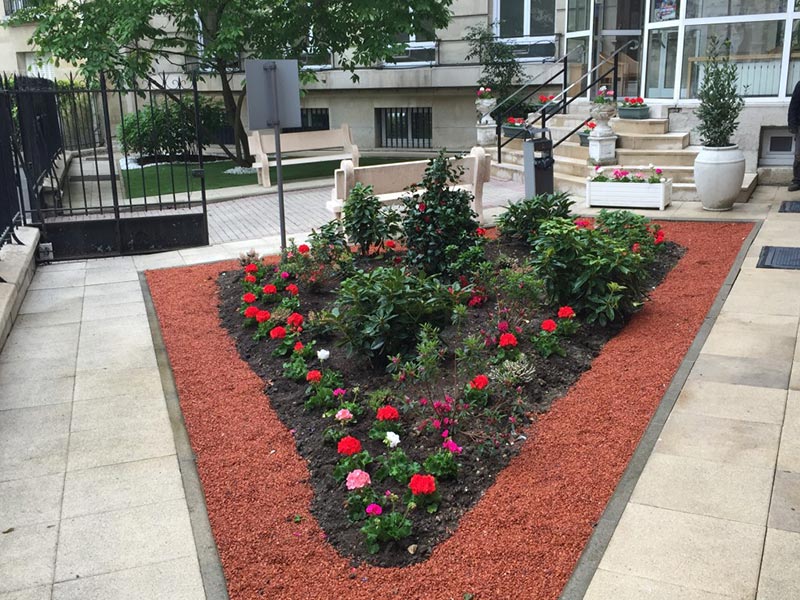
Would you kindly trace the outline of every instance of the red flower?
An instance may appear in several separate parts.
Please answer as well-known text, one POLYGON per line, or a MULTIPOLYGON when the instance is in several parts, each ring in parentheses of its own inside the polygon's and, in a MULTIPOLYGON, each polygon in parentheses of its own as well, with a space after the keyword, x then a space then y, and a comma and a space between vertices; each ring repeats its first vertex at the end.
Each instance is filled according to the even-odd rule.
POLYGON ((263 288, 262 290, 264 294, 272 294, 277 293, 277 287, 273 284, 266 284, 263 288))
POLYGON ((286 290, 291 294, 294 295, 298 295, 299 291, 299 288, 294 284, 290 284, 286 286, 286 290))
POLYGON ((426 475, 414 474, 411 479, 408 487, 414 496, 423 495, 429 495, 436 492, 436 483, 435 478, 431 475, 426 475))
POLYGON ((641 248, 639 243, 637 242, 633 244, 631 250, 635 253, 639 253, 641 248))
POLYGON ((655 239, 654 244, 658 245, 664 242, 665 236, 664 231, 662 230, 658 230, 658 231, 655 235, 655 239))
POLYGON ((576 219, 574 222, 575 226, 580 229, 585 228, 591 228, 591 221, 590 221, 586 219, 576 219))
POLYGON ((591 130, 595 129, 597 125, 596 122, 592 121, 589 122, 585 125, 591 130))
POLYGON ((473 389, 481 390, 485 389, 488 385, 489 381, 488 376, 481 374, 473 378, 473 379, 470 383, 470 387, 473 389))
POLYGON ((345 436, 338 443, 337 450, 340 455, 350 456, 355 454, 363 450, 359 440, 351 436, 345 436))
POLYGON ((397 409, 390 405, 386 405, 378 409, 376 414, 376 418, 380 421, 395 421, 399 420, 399 413, 397 409))
POLYGON ((310 251, 310 247, 306 244, 302 244, 297 247, 299 254, 305 254, 309 252, 310 251))
POLYGON ((396 248, 396 242, 393 240, 386 240, 384 244, 386 248, 392 249, 396 248))
POLYGON ((513 347, 517 346, 517 339, 515 335, 511 333, 503 333, 500 337, 499 344, 500 348, 513 347))
POLYGON ((258 323, 262 323, 267 321, 271 318, 271 314, 269 311, 265 310, 259 310, 256 315, 256 319, 258 323))
POLYGON ((304 345, 301 341, 297 341, 294 346, 293 349, 294 352, 299 352, 303 350, 304 349, 304 345))
POLYGON ((244 269, 245 273, 253 273, 258 271, 258 266, 255 264, 251 263, 247 265, 246 265, 244 269))
POLYGON ((242 301, 245 303, 250 304, 256 301, 256 297, 253 293, 250 292, 246 293, 242 296, 242 301))
POLYGON ((425 203, 419 203, 418 205, 418 209, 420 212, 424 212, 426 209, 427 208, 425 203))
POLYGON ((255 318, 259 310, 256 306, 251 305, 246 308, 244 312, 244 316, 247 318, 255 318))
POLYGON ((286 329, 281 326, 275 326, 270 332, 270 337, 273 339, 284 339, 286 335, 286 329))
POLYGON ((303 322, 303 316, 295 311, 287 317, 287 324, 292 327, 296 328, 300 327, 303 322))
POLYGON ((248 274, 244 277, 244 281, 248 283, 254 283, 256 282, 256 278, 254 275, 248 274))
POLYGON ((559 308, 557 316, 560 318, 571 318, 575 317, 575 313, 573 309, 569 306, 564 306, 559 308))
POLYGON ((318 370, 310 370, 306 376, 306 380, 310 383, 319 383, 322 378, 322 373, 318 370))
POLYGON ((545 332, 551 333, 555 331, 557 327, 557 325, 555 321, 551 319, 546 319, 548 320, 543 321, 541 325, 542 330, 547 331, 545 332))
POLYGON ((481 227, 480 227, 476 229, 476 234, 481 237, 486 235, 486 229, 481 227))

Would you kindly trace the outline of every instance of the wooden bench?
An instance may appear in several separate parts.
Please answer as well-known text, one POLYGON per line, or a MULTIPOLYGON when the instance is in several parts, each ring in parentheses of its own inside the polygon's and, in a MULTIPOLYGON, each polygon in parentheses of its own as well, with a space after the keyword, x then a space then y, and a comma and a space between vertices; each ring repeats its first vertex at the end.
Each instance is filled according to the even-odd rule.
MULTIPOLYGON (((352 143, 349 126, 343 123, 339 129, 290 133, 283 133, 280 138, 282 158, 282 165, 291 165, 343 160, 348 158, 358 167, 359 157, 358 147, 352 143), (314 154, 296 157, 284 157, 284 154, 309 153, 314 154), (337 149, 339 152, 329 152, 337 149)), ((275 144, 274 133, 270 130, 251 132, 249 136, 250 149, 255 159, 253 166, 257 169, 259 183, 265 187, 270 187, 269 165, 274 164, 275 144)))
MULTIPOLYGON (((380 200, 382 204, 387 206, 401 204, 404 196, 408 195, 407 188, 421 182, 429 161, 425 160, 359 167, 350 160, 343 160, 340 167, 334 173, 335 186, 332 192, 332 198, 325 206, 340 220, 345 201, 357 182, 367 186, 372 186, 373 192, 380 200)), ((449 159, 464 169, 456 187, 467 190, 473 194, 472 208, 478 215, 479 222, 483 222, 482 200, 483 184, 489 180, 491 169, 491 159, 482 147, 472 147, 469 154, 458 159, 453 158, 449 159)))

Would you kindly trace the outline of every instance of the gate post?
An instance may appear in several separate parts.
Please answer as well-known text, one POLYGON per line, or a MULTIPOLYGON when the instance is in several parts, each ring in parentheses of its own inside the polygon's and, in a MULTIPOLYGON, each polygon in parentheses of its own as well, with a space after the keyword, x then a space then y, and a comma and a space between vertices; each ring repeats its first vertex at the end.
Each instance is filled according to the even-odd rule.
POLYGON ((192 77, 193 100, 194 106, 195 134, 197 146, 198 162, 198 167, 196 175, 200 178, 201 188, 201 198, 203 218, 203 237, 205 245, 209 245, 208 222, 206 192, 205 177, 203 159, 201 120, 199 105, 199 98, 197 80, 197 74, 193 72, 192 77))
POLYGON ((116 176, 116 168, 111 135, 111 131, 107 93, 108 91, 104 72, 100 71, 99 78, 101 97, 101 103, 103 111, 103 118, 109 167, 109 173, 111 185, 117 244, 117 251, 121 254, 123 250, 121 234, 119 203, 116 176))

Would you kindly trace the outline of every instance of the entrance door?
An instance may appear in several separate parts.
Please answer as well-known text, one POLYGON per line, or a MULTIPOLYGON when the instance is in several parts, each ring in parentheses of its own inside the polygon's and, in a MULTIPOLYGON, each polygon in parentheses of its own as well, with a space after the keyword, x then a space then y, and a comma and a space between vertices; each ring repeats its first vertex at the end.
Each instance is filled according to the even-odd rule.
MULTIPOLYGON (((634 39, 638 44, 628 46, 619 56, 619 69, 617 87, 618 94, 622 97, 639 95, 641 67, 641 49, 644 8, 644 0, 606 0, 595 3, 594 38, 594 52, 595 64, 599 64, 613 55, 615 51, 634 39)), ((614 83, 609 80, 603 83, 611 88, 614 83)))

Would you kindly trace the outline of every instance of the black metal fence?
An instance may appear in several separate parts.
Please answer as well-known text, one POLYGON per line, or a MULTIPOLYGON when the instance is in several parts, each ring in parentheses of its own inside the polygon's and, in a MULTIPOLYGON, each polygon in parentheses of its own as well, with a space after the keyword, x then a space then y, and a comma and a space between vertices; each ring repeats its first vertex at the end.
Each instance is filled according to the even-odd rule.
POLYGON ((15 226, 21 224, 21 216, 20 197, 18 193, 15 165, 15 157, 13 151, 14 142, 13 138, 14 132, 12 120, 12 112, 11 105, 7 97, 0 95, 0 248, 13 238, 15 226))

